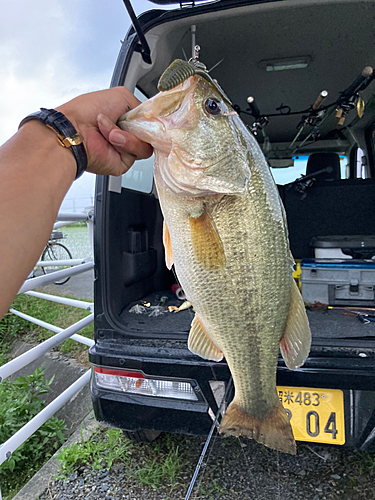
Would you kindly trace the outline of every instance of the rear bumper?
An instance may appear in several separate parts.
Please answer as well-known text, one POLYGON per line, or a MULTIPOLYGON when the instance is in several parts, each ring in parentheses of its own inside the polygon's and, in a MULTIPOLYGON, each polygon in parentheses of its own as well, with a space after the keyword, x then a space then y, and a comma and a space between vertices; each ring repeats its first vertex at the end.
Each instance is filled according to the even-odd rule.
MULTIPOLYGON (((228 382, 230 373, 226 363, 216 363, 202 360, 185 349, 153 349, 146 347, 130 346, 119 355, 118 345, 96 345, 90 349, 90 360, 93 365, 98 366, 141 371, 149 376, 192 379, 196 380, 199 387, 199 401, 194 402, 159 398, 104 390, 91 383, 91 391, 94 409, 97 420, 120 429, 135 431, 143 429, 149 429, 175 433, 202 435, 207 435, 212 424, 211 414, 216 414, 218 408, 209 383, 214 380, 228 382)), ((277 376, 277 385, 296 387, 339 389, 343 391, 344 404, 346 447, 365 450, 375 449, 375 371, 372 359, 313 357, 308 359, 303 368, 294 371, 288 370, 280 359, 277 376)))
POLYGON ((204 435, 209 433, 212 422, 208 414, 208 404, 204 402, 192 404, 187 402, 177 401, 164 401, 159 398, 152 398, 145 396, 109 393, 109 391, 102 391, 91 385, 91 391, 95 415, 98 421, 124 430, 135 431, 146 429, 158 430, 160 431, 194 435, 199 434, 204 435))

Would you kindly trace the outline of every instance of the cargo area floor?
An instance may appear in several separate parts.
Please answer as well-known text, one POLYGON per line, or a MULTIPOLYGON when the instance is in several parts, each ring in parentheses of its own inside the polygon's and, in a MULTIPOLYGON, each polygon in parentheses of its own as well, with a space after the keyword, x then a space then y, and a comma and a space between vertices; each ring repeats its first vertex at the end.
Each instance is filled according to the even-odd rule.
MULTIPOLYGON (((162 290, 148 295, 141 300, 132 303, 125 308, 120 316, 123 323, 128 330, 139 333, 143 332, 152 333, 188 333, 195 313, 192 308, 177 313, 168 311, 168 306, 179 306, 184 302, 177 299, 175 295, 169 290, 162 290), (168 297, 163 307, 164 312, 156 316, 151 313, 155 310, 151 307, 160 305, 162 297, 168 297), (141 305, 145 302, 150 304, 150 307, 144 307, 142 315, 134 312, 130 312, 135 305, 141 305)), ((315 338, 354 338, 375 337, 375 323, 371 323, 365 324, 360 322, 357 317, 352 317, 342 314, 342 311, 336 310, 314 310, 307 311, 312 335, 315 338)))
POLYGON ((143 331, 149 333, 188 333, 195 313, 192 308, 178 312, 169 312, 167 307, 172 306, 178 307, 182 305, 184 301, 177 299, 174 293, 169 290, 162 290, 151 294, 140 300, 132 303, 124 309, 120 316, 127 329, 138 333, 143 331), (153 307, 160 305, 162 297, 166 297, 167 299, 162 307, 164 312, 156 316, 153 307), (130 312, 134 306, 138 305, 142 306, 143 303, 150 304, 150 307, 144 307, 141 314, 130 312))
POLYGON ((354 338, 375 337, 375 323, 371 322, 367 324, 360 322, 358 318, 345 315, 339 310, 314 310, 312 311, 307 311, 312 335, 313 338, 354 338))

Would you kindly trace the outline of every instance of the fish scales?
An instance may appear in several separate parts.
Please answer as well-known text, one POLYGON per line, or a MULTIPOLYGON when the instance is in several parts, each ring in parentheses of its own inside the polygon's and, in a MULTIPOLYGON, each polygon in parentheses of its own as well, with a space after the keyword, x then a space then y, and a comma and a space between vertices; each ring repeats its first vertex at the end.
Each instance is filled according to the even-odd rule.
POLYGON ((198 200, 207 206, 223 243, 227 264, 224 269, 208 272, 199 265, 195 258, 186 208, 188 203, 185 199, 169 200, 168 195, 159 197, 170 233, 177 275, 186 295, 200 318, 204 318, 204 326, 220 350, 224 352, 233 377, 237 396, 243 408, 261 418, 268 414, 275 403, 277 396, 275 388, 276 366, 280 339, 284 331, 290 304, 290 282, 286 284, 292 273, 284 230, 281 223, 275 224, 274 217, 263 190, 259 190, 256 185, 262 182, 260 172, 255 170, 251 178, 248 197, 225 196, 214 206, 208 197, 198 200), (244 370, 249 371, 251 377, 244 379, 240 376, 244 370), (183 253, 179 252, 180 247, 189 249, 183 253), (275 266, 270 264, 270 259, 279 263, 275 266), (272 336, 262 333, 273 331, 272 336), (274 367, 271 374, 269 366, 274 367))
MULTIPOLYGON (((288 367, 295 369, 304 362, 310 348, 310 332, 303 302, 292 276, 292 258, 289 248, 285 212, 267 163, 257 142, 231 107, 229 100, 217 85, 200 70, 199 74, 188 76, 174 88, 160 93, 119 119, 120 126, 153 145, 155 152, 154 177, 165 222, 163 237, 168 268, 174 262, 176 273, 189 301, 193 304, 195 312, 188 343, 189 349, 206 359, 218 361, 225 357, 234 380, 235 394, 219 429, 225 435, 242 435, 281 451, 295 454, 295 443, 288 418, 278 399, 276 388, 276 375, 279 347, 288 367)), ((174 62, 173 71, 179 72, 179 62, 174 62)))

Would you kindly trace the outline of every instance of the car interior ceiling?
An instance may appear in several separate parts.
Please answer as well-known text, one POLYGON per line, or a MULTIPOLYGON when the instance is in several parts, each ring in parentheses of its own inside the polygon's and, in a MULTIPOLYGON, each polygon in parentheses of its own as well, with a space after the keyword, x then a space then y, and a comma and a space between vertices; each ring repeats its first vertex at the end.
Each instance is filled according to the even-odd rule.
MULTIPOLYGON (((245 111, 248 107, 246 100, 249 95, 254 96, 261 114, 281 114, 271 118, 265 132, 271 143, 270 157, 292 156, 286 149, 296 135, 301 115, 281 115, 287 108, 293 112, 309 108, 323 88, 329 92, 327 103, 334 102, 342 91, 349 86, 366 65, 373 63, 373 4, 369 2, 352 3, 341 1, 326 3, 323 10, 321 1, 310 1, 290 8, 291 1, 263 4, 210 13, 200 17, 181 18, 155 27, 147 34, 159 37, 155 52, 155 60, 151 70, 140 76, 137 86, 149 98, 157 93, 157 80, 164 70, 175 58, 184 59, 184 53, 189 55, 191 50, 190 25, 197 24, 197 42, 201 47, 200 58, 209 68, 224 59, 211 73, 234 103, 245 111), (266 72, 262 61, 292 58, 298 56, 309 56, 310 64, 304 69, 266 72), (348 28, 353 22, 362 29, 352 29, 348 37, 348 28)), ((314 256, 310 243, 312 237, 335 235, 375 235, 375 219, 373 215, 375 179, 341 179, 339 153, 349 157, 351 150, 358 146, 365 150, 363 130, 374 120, 373 105, 368 105, 362 119, 357 118, 354 110, 349 113, 344 124, 340 126, 334 112, 324 123, 320 130, 320 140, 307 146, 296 154, 310 154, 306 174, 312 174, 327 167, 332 169, 318 176, 303 194, 294 185, 278 186, 287 214, 292 254, 297 260, 314 256)), ((174 316, 174 323, 164 324, 165 320, 155 318, 150 320, 129 314, 130 307, 139 300, 159 300, 161 291, 169 289, 175 278, 165 267, 161 238, 162 228, 162 217, 157 199, 153 196, 123 190, 123 196, 116 198, 109 220, 116 225, 116 234, 121 234, 121 250, 115 260, 120 263, 121 273, 126 282, 117 296, 113 295, 114 309, 121 318, 121 322, 134 331, 188 331, 191 320, 191 312, 174 316), (138 260, 147 258, 150 267, 141 278, 136 274, 140 266, 138 260), (131 250, 131 241, 147 241, 147 246, 139 252, 131 250), (148 236, 134 236, 130 231, 145 231, 148 236), (130 203, 137 209, 130 211, 124 208, 130 203), (131 228, 126 232, 121 231, 123 227, 131 228)), ((369 334, 352 322, 345 321, 339 315, 322 329, 321 320, 313 319, 311 325, 314 336, 365 336, 369 334)), ((366 104, 373 101, 372 88, 368 88, 361 94, 366 104)), ((249 127, 255 119, 245 113, 240 116, 249 127)), ((113 265, 111 281, 119 280, 119 272, 113 265)))

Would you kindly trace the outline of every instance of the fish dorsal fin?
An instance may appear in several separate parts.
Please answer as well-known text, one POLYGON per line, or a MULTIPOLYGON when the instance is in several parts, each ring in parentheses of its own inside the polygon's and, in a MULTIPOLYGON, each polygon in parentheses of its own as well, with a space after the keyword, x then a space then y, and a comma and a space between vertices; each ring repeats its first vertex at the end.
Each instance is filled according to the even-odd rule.
POLYGON ((164 219, 163 224, 163 241, 165 252, 165 257, 166 267, 170 270, 174 262, 172 249, 169 231, 164 219))
POLYGON ((188 340, 188 347, 190 351, 207 360, 220 361, 223 359, 223 353, 216 346, 208 336, 199 320, 195 314, 195 316, 192 323, 188 340))
POLYGON ((226 260, 223 245, 219 235, 211 218, 205 208, 202 213, 198 218, 190 217, 189 220, 194 254, 198 262, 205 270, 210 271, 221 269, 225 267, 226 260))
POLYGON ((280 341, 280 347, 281 353, 286 364, 289 368, 294 370, 302 365, 305 361, 310 351, 311 339, 311 334, 307 316, 303 300, 296 283, 293 278, 292 282, 291 303, 285 332, 280 341))

